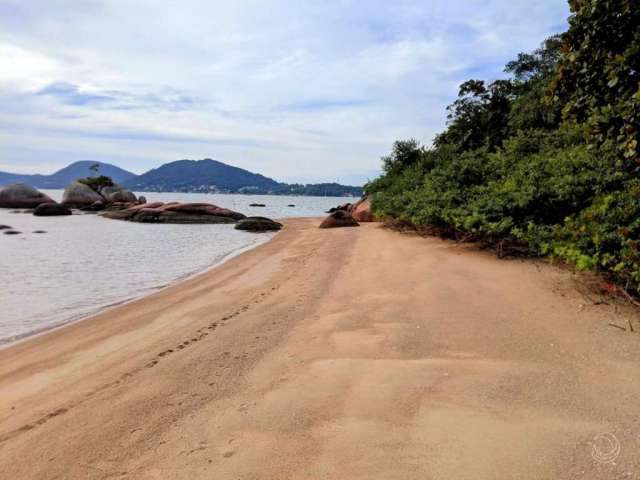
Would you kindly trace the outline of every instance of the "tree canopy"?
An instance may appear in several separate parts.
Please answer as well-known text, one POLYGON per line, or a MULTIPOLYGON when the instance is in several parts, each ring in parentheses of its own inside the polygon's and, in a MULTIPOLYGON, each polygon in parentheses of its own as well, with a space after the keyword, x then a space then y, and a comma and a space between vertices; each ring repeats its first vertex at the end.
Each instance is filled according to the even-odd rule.
POLYGON ((636 292, 640 286, 640 155, 640 10, 635 0, 572 0, 568 31, 545 40, 535 52, 521 54, 505 66, 505 78, 489 82, 473 79, 461 84, 458 97, 448 109, 447 129, 435 137, 433 146, 425 147, 414 140, 396 141, 390 155, 382 158, 384 175, 366 185, 366 191, 374 195, 374 209, 381 216, 445 235, 481 241, 500 250, 558 257, 585 269, 599 269, 636 292))

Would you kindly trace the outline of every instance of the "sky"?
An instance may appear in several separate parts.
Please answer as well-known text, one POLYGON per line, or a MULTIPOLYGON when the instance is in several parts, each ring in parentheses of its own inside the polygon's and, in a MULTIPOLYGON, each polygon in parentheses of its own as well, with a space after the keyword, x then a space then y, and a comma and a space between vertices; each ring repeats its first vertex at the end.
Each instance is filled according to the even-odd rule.
POLYGON ((284 181, 318 182, 326 180, 358 185, 379 173, 380 157, 388 153, 395 139, 415 138, 428 145, 447 122, 445 107, 455 99, 459 84, 471 77, 490 80, 504 77, 503 66, 520 52, 534 50, 544 38, 565 30, 569 10, 564 0, 385 0, 284 0, 280 1, 224 0, 0 0, 0 170, 22 173, 50 173, 74 161, 87 159, 108 162, 138 173, 178 159, 212 158, 284 181))

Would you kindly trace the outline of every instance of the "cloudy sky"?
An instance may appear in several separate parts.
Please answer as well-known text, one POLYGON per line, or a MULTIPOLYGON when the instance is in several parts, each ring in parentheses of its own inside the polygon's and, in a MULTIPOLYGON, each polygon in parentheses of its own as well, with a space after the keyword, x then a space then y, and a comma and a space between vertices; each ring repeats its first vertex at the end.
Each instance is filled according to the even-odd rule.
POLYGON ((263 0, 0 0, 0 170, 29 173, 49 173, 77 159, 103 160, 139 173, 171 160, 213 158, 283 180, 310 181, 339 180, 344 183, 358 183, 373 175, 395 139, 414 137, 428 144, 445 123, 445 106, 455 98, 458 84, 469 78, 501 78, 503 65, 520 51, 533 50, 545 37, 565 29, 568 9, 564 0, 382 0, 263 0))

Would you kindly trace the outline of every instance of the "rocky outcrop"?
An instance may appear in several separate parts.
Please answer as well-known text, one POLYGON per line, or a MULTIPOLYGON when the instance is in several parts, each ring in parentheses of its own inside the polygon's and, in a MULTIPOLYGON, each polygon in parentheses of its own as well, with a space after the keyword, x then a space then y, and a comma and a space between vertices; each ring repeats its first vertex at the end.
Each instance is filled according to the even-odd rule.
POLYGON ((43 203, 50 203, 55 202, 51 198, 31 186, 24 184, 13 184, 0 188, 0 208, 34 208, 43 203))
POLYGON ((7 225, 0 225, 0 230, 11 230, 12 228, 11 226, 7 225))
POLYGON ((101 188, 99 193, 105 199, 107 203, 123 202, 124 203, 136 203, 138 200, 136 196, 131 191, 119 186, 115 185, 101 188))
POLYGON ((374 222, 375 220, 372 209, 372 202, 370 196, 364 196, 356 203, 351 205, 348 211, 357 222, 374 222))
POLYGON ((280 223, 265 217, 257 217, 248 217, 239 221, 236 225, 234 229, 255 232, 278 231, 284 226, 280 223))
POLYGON ((133 193, 126 189, 117 185, 101 186, 98 190, 80 181, 75 181, 66 188, 63 195, 62 204, 71 208, 78 208, 87 211, 98 211, 103 209, 107 205, 117 203, 127 204, 128 203, 133 204, 138 203, 138 199, 133 193))
POLYGON ((347 212, 343 210, 337 210, 329 215, 320 225, 319 228, 327 228, 350 227, 356 227, 360 224, 347 212))
POLYGON ((68 208, 63 205, 56 203, 43 203, 36 207, 33 213, 34 216, 57 216, 70 215, 73 213, 68 208))
POLYGON ((84 211, 92 212, 96 212, 104 210, 106 207, 106 203, 103 201, 97 201, 92 204, 89 206, 80 208, 84 211))
POLYGON ((331 213, 329 214, 339 211, 349 211, 352 205, 351 203, 345 203, 347 204, 340 205, 337 207, 333 207, 329 209, 326 213, 331 213))
POLYGON ((62 204, 71 208, 79 208, 88 207, 97 202, 105 202, 105 199, 97 192, 87 185, 78 181, 75 181, 66 188, 63 195, 62 204))
POLYGON ((165 204, 160 202, 155 202, 118 209, 113 206, 100 214, 104 217, 112 219, 123 220, 145 223, 172 223, 177 224, 232 223, 247 218, 243 214, 211 204, 203 203, 181 203, 173 202, 165 204))

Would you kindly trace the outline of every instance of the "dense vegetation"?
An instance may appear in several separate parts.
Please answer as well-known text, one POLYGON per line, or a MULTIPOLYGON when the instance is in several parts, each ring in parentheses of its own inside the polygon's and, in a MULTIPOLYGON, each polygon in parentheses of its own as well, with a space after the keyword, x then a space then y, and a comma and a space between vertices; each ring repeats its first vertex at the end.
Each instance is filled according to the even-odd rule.
POLYGON ((638 293, 640 282, 640 52, 640 10, 635 0, 570 0, 569 31, 546 40, 536 52, 520 55, 506 66, 507 78, 495 81, 470 80, 461 85, 458 99, 448 108, 448 128, 436 138, 432 148, 423 147, 413 140, 395 142, 391 154, 383 159, 384 175, 364 187, 373 196, 376 214, 440 234, 484 242, 504 252, 514 251, 559 257, 584 269, 598 269, 609 274, 625 287, 638 293))

